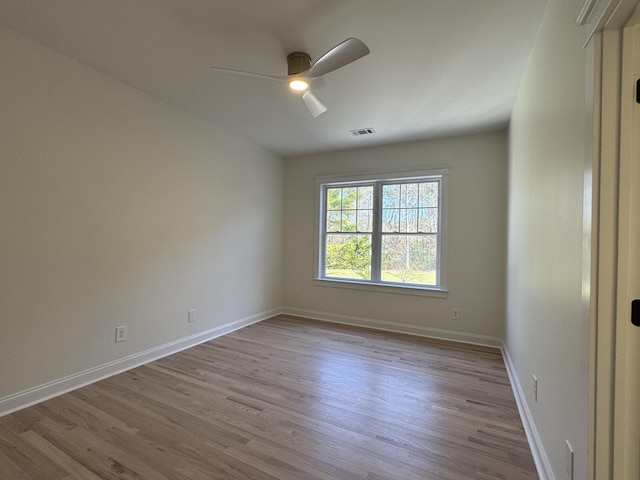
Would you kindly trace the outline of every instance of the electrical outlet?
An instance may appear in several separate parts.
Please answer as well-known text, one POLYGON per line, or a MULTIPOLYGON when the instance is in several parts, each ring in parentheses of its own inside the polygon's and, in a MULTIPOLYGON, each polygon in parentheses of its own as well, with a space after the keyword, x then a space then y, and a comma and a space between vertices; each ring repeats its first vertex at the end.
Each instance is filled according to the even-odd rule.
POLYGON ((568 440, 566 440, 565 451, 565 468, 567 475, 568 480, 574 480, 574 452, 568 440))
POLYGON ((301 300, 302 298, 302 294, 300 290, 299 289, 296 293, 296 298, 297 300, 301 300))
POLYGON ((533 380, 532 384, 533 390, 533 396, 534 402, 537 402, 538 400, 538 380, 536 376, 534 375, 532 375, 532 380, 533 380))
POLYGON ((127 338, 127 327, 125 326, 118 326, 120 327, 116 327, 116 331, 115 340, 116 343, 124 342, 127 338))
POLYGON ((458 308, 453 308, 452 310, 452 314, 451 318, 455 320, 459 320, 460 318, 460 309, 458 308))
POLYGON ((195 323, 197 320, 197 310, 193 309, 189 310, 188 311, 188 319, 187 317, 188 323, 195 323))

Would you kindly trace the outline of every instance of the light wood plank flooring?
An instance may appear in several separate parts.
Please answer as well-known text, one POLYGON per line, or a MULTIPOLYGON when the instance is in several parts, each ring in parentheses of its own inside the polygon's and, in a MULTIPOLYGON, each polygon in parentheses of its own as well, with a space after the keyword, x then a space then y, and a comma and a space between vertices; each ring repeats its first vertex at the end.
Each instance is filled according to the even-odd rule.
POLYGON ((252 479, 391 480, 538 479, 501 356, 496 350, 358 329, 280 316, 29 408, 0 418, 0 478, 14 480, 87 480, 124 479, 173 480, 252 479))

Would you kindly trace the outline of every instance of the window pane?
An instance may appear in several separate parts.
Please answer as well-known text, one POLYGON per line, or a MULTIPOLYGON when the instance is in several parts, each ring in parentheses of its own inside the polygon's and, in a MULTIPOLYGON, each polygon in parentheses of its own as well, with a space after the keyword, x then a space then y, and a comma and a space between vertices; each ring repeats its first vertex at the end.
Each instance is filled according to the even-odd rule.
POLYGON ((344 210, 342 213, 342 226, 341 231, 346 232, 356 232, 356 210, 344 210))
POLYGON ((382 190, 382 205, 383 209, 392 208, 399 208, 400 190, 400 185, 383 185, 382 190))
POLYGON ((364 187, 358 187, 358 201, 357 208, 360 209, 369 209, 369 210, 373 208, 373 187, 369 186, 364 187))
POLYGON ((341 229, 341 211, 328 211, 327 214, 327 228, 326 226, 328 232, 339 232, 341 229))
POLYGON ((418 228, 420 233, 438 233, 438 207, 431 207, 429 208, 421 208, 419 211, 419 224, 418 228))
POLYGON ((439 182, 432 181, 434 182, 426 182, 420 184, 420 197, 419 206, 424 207, 437 207, 439 198, 439 182))
POLYGON ((342 189, 342 209, 356 209, 357 193, 357 187, 346 187, 342 189))
POLYGON ((327 210, 341 210, 341 194, 342 188, 328 188, 326 193, 327 199, 327 210))
POLYGON ((416 208, 406 209, 406 232, 411 233, 418 233, 418 211, 416 208))
POLYGON ((418 193, 419 191, 418 184, 405 184, 401 185, 401 192, 402 190, 400 205, 403 208, 416 208, 418 205, 418 193))
POLYGON ((437 235, 383 235, 382 240, 382 261, 381 280, 387 282, 432 285, 436 285, 437 253, 437 235))
POLYGON ((382 214, 382 232, 397 232, 400 230, 399 221, 400 221, 398 209, 383 209, 382 214))
POLYGON ((359 280, 371 280, 371 235, 363 234, 327 234, 325 255, 326 261, 325 276, 332 278, 352 279, 359 280))
POLYGON ((372 232, 372 210, 359 210, 357 214, 357 232, 372 232))

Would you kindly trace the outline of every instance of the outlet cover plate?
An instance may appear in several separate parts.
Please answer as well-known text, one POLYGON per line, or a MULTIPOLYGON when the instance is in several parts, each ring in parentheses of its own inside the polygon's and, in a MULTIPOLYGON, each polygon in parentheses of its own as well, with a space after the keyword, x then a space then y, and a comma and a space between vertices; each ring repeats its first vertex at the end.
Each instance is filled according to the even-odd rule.
POLYGON ((127 327, 125 326, 118 326, 120 327, 116 327, 116 329, 115 342, 118 343, 126 341, 127 337, 127 327))

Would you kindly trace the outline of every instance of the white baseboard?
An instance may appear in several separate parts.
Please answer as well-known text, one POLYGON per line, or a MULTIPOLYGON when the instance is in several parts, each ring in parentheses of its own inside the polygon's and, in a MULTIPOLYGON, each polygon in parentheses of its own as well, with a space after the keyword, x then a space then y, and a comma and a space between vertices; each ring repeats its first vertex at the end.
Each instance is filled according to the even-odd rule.
POLYGON ((509 353, 504 341, 501 348, 507 371, 527 438, 538 473, 540 480, 556 480, 547 455, 536 427, 533 417, 526 401, 526 398, 509 353))
POLYGON ((394 323, 364 318, 289 307, 284 307, 281 313, 294 316, 335 323, 368 328, 379 330, 413 335, 470 344, 486 346, 497 348, 502 348, 502 340, 496 337, 420 326, 398 323, 394 323))
POLYGON ((109 377, 147 363, 192 347, 279 314, 282 311, 278 308, 263 312, 230 322, 190 336, 89 369, 4 397, 0 399, 0 416, 5 415, 109 377))

